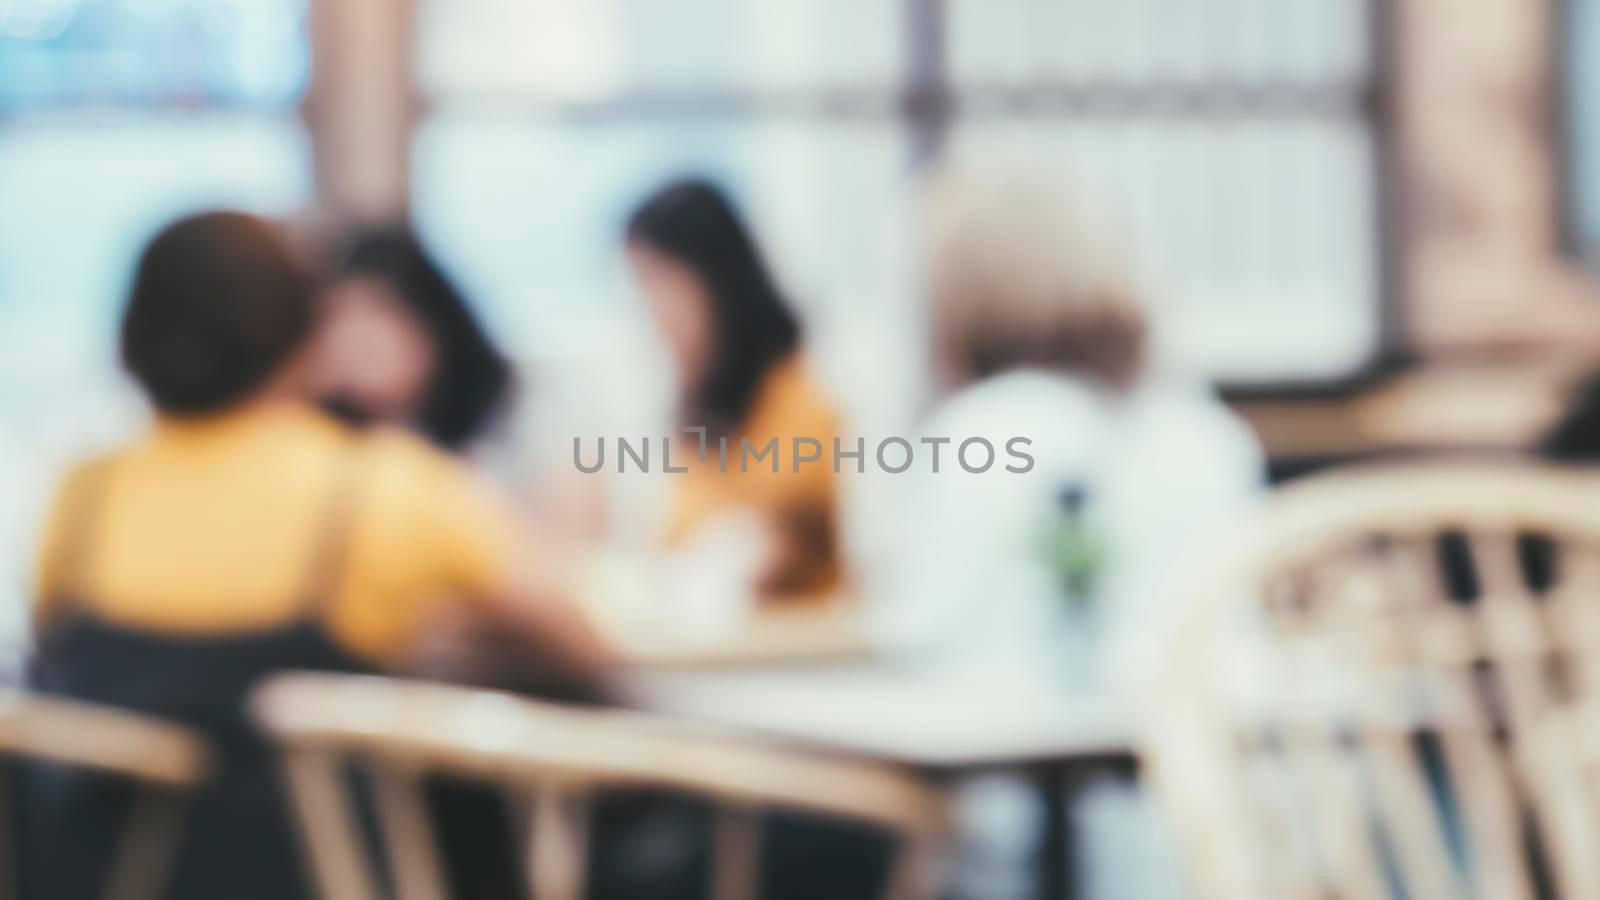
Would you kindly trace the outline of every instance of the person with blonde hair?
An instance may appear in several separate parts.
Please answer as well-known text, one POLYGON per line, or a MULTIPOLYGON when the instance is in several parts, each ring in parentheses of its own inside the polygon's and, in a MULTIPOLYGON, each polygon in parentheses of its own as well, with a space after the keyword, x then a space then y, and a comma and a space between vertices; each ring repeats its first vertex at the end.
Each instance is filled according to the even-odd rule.
POLYGON ((1064 194, 1043 181, 1015 174, 991 180, 949 171, 933 181, 927 197, 923 270, 930 303, 934 361, 942 388, 947 391, 1016 369, 1031 368, 1067 373, 1103 389, 1129 388, 1138 382, 1148 360, 1149 329, 1145 310, 1116 252, 1077 215, 1064 194))
MULTIPOLYGON (((1162 635, 1169 635, 1186 568, 1214 533, 1259 494, 1263 459, 1255 438, 1199 378, 1184 374, 1157 346, 1158 319, 1123 261, 1113 230, 1088 218, 1048 181, 1016 174, 990 178, 946 171, 927 191, 921 265, 935 393, 919 437, 928 458, 905 496, 903 548, 878 619, 881 636, 901 653, 966 685, 983 684, 997 694, 1074 691, 1117 696, 1137 683, 1162 635), (985 467, 990 446, 1010 465, 985 467)), ((1108 783, 1109 801, 1087 810, 1086 859, 1106 860, 1085 872, 1087 896, 1168 896, 1175 888, 1155 882, 1166 868, 1144 864, 1161 852, 1131 836, 1150 833, 1136 793, 1108 783)), ((995 783, 990 788, 1019 802, 1029 797, 1014 784, 995 783)), ((1017 818, 1017 839, 1030 828, 1024 813, 1017 818)))
POLYGON ((933 180, 925 203, 921 269, 928 306, 929 357, 935 381, 934 405, 924 422, 922 440, 928 453, 915 489, 902 596, 886 617, 893 638, 924 648, 994 650, 1015 661, 1016 641, 1045 639, 1044 657, 1058 658, 1061 610, 1093 607, 1102 648, 1143 630, 1169 593, 1159 585, 1218 522, 1255 496, 1262 479, 1262 457, 1253 436, 1200 379, 1185 374, 1157 351, 1156 324, 1107 227, 1095 227, 1052 182, 1019 174, 989 177, 951 171, 933 180), (989 455, 982 445, 1023 464, 973 471, 989 455))

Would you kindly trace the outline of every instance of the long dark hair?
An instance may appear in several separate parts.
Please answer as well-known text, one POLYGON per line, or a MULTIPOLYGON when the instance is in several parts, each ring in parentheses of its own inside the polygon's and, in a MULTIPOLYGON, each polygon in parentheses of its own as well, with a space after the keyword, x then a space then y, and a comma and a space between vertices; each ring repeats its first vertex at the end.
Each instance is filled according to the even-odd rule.
POLYGON ((704 281, 711 301, 714 324, 713 360, 702 383, 693 387, 683 413, 696 422, 731 430, 744 420, 763 380, 773 366, 793 353, 800 343, 800 324, 781 296, 750 233, 723 192, 703 179, 682 179, 657 190, 632 214, 625 233, 629 242, 639 242, 691 268, 704 281))
POLYGON ((413 233, 402 228, 389 228, 358 234, 349 242, 336 276, 376 278, 391 288, 408 310, 420 321, 435 347, 436 365, 416 422, 419 430, 444 448, 460 449, 481 435, 504 405, 513 383, 511 365, 486 334, 467 301, 413 233))

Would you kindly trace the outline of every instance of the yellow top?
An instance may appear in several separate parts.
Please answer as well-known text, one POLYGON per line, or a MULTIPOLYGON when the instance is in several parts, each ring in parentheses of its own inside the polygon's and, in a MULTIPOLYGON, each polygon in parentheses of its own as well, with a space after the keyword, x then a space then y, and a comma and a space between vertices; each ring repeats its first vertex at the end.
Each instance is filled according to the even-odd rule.
POLYGON ((318 599, 331 636, 347 649, 370 659, 382 659, 407 648, 432 614, 451 601, 492 595, 510 585, 517 531, 508 512, 456 461, 415 437, 384 429, 354 442, 342 426, 310 408, 285 404, 194 421, 163 420, 149 436, 110 456, 95 509, 78 520, 81 572, 64 572, 66 513, 87 482, 82 469, 69 478, 54 504, 42 549, 38 590, 40 619, 49 616, 51 603, 68 598, 110 625, 168 634, 202 636, 234 635, 279 627, 307 614, 307 599, 318 599), (343 557, 336 560, 336 588, 330 598, 304 598, 341 479, 357 479, 348 491, 343 557))
MULTIPOLYGON (((753 510, 770 520, 779 541, 778 557, 761 590, 769 596, 822 595, 838 587, 841 577, 836 479, 833 469, 834 441, 840 431, 838 414, 796 356, 780 363, 767 374, 738 433, 728 436, 728 463, 723 472, 717 445, 712 441, 703 464, 690 452, 686 472, 674 502, 668 529, 669 541, 680 542, 698 526, 720 514, 737 509, 753 510), (821 459, 795 467, 795 440, 808 438, 819 442, 821 459), (771 457, 748 456, 741 472, 740 438, 750 441, 755 455, 775 438, 779 465, 774 473, 771 457)), ((819 447, 806 444, 800 451, 808 455, 819 452, 819 447)), ((853 441, 843 448, 853 452, 853 441)))

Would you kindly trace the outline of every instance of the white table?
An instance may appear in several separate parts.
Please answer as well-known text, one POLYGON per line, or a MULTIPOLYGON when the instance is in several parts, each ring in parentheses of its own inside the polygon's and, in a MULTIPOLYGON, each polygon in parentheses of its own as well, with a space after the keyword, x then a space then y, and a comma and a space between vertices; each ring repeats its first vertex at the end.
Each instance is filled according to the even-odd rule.
POLYGON ((641 673, 632 688, 638 702, 651 711, 896 763, 946 777, 988 770, 1021 769, 1034 774, 1046 793, 1046 896, 1071 897, 1069 817, 1072 793, 1088 771, 1134 771, 1135 724, 1133 712, 1108 699, 1056 692, 1037 679, 922 672, 875 663, 822 666, 773 666, 641 673))
POLYGON ((1067 695, 1014 679, 965 678, 954 674, 925 674, 878 664, 856 664, 832 666, 797 666, 654 672, 641 677, 634 688, 643 705, 660 712, 929 769, 964 769, 1022 764, 1052 758, 1130 755, 1135 729, 1131 714, 1105 698, 1067 695))

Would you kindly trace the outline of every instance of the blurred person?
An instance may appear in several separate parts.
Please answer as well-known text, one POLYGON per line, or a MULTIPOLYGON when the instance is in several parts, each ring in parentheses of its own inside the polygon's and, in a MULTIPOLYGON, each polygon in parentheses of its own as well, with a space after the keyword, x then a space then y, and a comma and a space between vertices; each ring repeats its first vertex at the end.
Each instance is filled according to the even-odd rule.
MULTIPOLYGON (((823 602, 841 586, 842 571, 835 475, 826 457, 839 433, 838 414, 805 367, 800 324, 779 291, 751 234, 723 192, 705 181, 691 179, 672 182, 649 196, 631 216, 624 231, 627 260, 674 363, 677 377, 676 427, 705 428, 706 456, 701 460, 695 437, 679 431, 672 462, 689 470, 676 477, 667 530, 667 544, 682 555, 679 586, 698 600, 726 585, 712 582, 730 572, 747 579, 759 600, 788 604, 823 602), (759 448, 776 439, 784 463, 775 471, 761 463, 743 472, 736 461, 722 472, 719 444, 724 438, 735 461, 745 440, 759 448), (795 468, 789 455, 796 439, 815 440, 824 460, 795 468), (762 538, 752 560, 741 559, 752 531, 762 538)), ((881 895, 893 846, 878 831, 773 812, 766 818, 761 895, 770 898, 863 898, 881 895)), ((686 882, 684 896, 705 896, 705 886, 686 882)))
MULTIPOLYGON (((808 373, 803 355, 801 326, 777 287, 752 236, 725 195, 708 182, 690 179, 670 183, 653 194, 633 213, 626 227, 626 249, 630 267, 675 364, 678 382, 677 427, 706 429, 707 454, 679 453, 689 470, 677 485, 669 516, 668 541, 681 547, 706 534, 739 529, 752 520, 764 538, 754 576, 757 593, 765 599, 818 599, 837 589, 842 578, 838 502, 832 467, 824 462, 793 470, 787 462, 794 439, 813 439, 828 453, 840 428, 835 408, 808 373), (727 439, 730 457, 736 460, 743 439, 758 448, 775 438, 785 460, 777 473, 762 464, 720 472, 718 442, 727 439)), ((688 450, 697 441, 681 431, 673 443, 688 450)))
MULTIPOLYGON (((414 233, 402 225, 359 230, 339 244, 321 293, 318 321, 312 341, 311 394, 325 411, 354 427, 387 426, 413 431, 448 452, 471 455, 507 406, 513 382, 511 366, 479 322, 470 303, 414 233)), ((420 674, 477 682, 502 682, 507 674, 501 664, 508 650, 472 616, 455 615, 435 623, 412 661, 420 674)))
MULTIPOLYGON (((244 698, 260 678, 280 669, 380 670, 400 659, 438 612, 468 607, 522 638, 527 655, 572 684, 601 685, 612 664, 609 652, 565 597, 560 574, 523 544, 506 510, 448 455, 396 429, 354 432, 311 406, 315 288, 272 225, 243 213, 215 212, 183 219, 156 235, 139 261, 121 323, 121 360, 156 410, 149 434, 70 473, 49 515, 39 569, 30 684, 44 692, 132 709, 189 724, 207 734, 219 752, 219 770, 191 804, 168 898, 292 898, 306 895, 266 749, 245 719, 244 698)), ((29 896, 66 900, 98 896, 109 863, 112 834, 129 798, 121 786, 90 774, 33 767, 24 782, 27 825, 20 833, 29 896)))
MULTIPOLYGON (((1252 434, 1199 379, 1188 376, 1156 352, 1151 317, 1111 246, 1046 183, 1022 176, 983 178, 949 171, 934 181, 928 194, 922 264, 936 397, 920 428, 919 467, 902 504, 901 552, 875 615, 879 635, 890 647, 941 676, 987 686, 1001 703, 1009 692, 1131 694, 1173 635, 1190 565, 1204 556, 1210 538, 1248 508, 1263 486, 1264 458, 1252 434)), ((1170 897, 1183 895, 1156 821, 1135 787, 1109 778, 1085 790, 1074 816, 1081 824, 1080 889, 1085 896, 1170 897)), ((965 808, 984 811, 985 853, 1019 867, 1036 846, 1038 802, 1029 786, 1002 780, 974 786, 965 808), (994 810, 1010 810, 997 826, 994 810)))
POLYGON ((313 390, 327 409, 350 422, 390 424, 414 430, 446 449, 460 452, 485 435, 505 406, 513 384, 512 367, 483 328, 468 301, 415 235, 401 227, 359 233, 349 242, 325 295, 313 390))
POLYGON ((898 611, 920 639, 1012 653, 1023 637, 1054 639, 1061 610, 1092 603, 1112 637, 1158 629, 1175 585, 1166 582, 1212 531, 1250 504, 1264 485, 1264 460, 1254 436, 1203 383, 1157 355, 1149 313, 1106 239, 1080 221, 1069 203, 1046 183, 1018 175, 987 179, 951 172, 933 182, 928 197, 923 269, 929 305, 929 341, 937 395, 922 432, 950 440, 940 472, 925 471, 914 487, 921 513, 909 517, 906 597, 918 598, 898 611), (965 471, 960 444, 982 437, 1016 470, 965 471))

